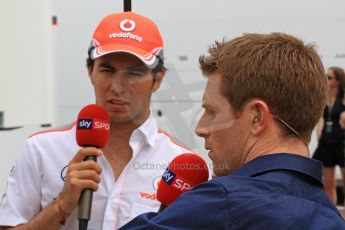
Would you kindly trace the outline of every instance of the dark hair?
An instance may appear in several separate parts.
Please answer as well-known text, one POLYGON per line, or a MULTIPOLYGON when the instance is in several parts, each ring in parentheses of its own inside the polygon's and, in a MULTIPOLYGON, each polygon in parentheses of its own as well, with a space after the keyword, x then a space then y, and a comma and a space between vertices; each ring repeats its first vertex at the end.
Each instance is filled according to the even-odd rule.
MULTIPOLYGON (((154 78, 155 78, 156 75, 155 74, 159 72, 161 72, 166 69, 164 65, 164 58, 159 56, 157 56, 158 60, 158 62, 156 66, 151 70, 154 78)), ((87 52, 88 56, 86 60, 86 65, 88 69, 92 69, 94 64, 94 60, 92 59, 91 58, 91 53, 93 49, 93 47, 90 47, 87 52)))

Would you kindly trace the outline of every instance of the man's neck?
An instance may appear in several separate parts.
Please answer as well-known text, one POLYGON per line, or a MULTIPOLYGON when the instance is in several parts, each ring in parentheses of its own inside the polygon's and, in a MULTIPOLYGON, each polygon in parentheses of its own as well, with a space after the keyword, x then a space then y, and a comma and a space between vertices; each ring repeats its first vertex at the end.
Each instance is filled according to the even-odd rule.
POLYGON ((123 142, 129 142, 130 137, 134 131, 135 130, 137 129, 146 122, 147 119, 149 119, 149 112, 147 115, 140 119, 137 119, 129 122, 121 123, 111 122, 110 126, 109 141, 111 142, 113 141, 118 142, 116 141, 123 142))
POLYGON ((295 138, 289 137, 288 138, 270 137, 272 138, 266 137, 265 140, 258 140, 253 148, 250 149, 243 160, 243 164, 244 164, 258 157, 271 154, 284 153, 289 153, 303 156, 308 157, 310 155, 308 147, 304 141, 299 138, 295 138))

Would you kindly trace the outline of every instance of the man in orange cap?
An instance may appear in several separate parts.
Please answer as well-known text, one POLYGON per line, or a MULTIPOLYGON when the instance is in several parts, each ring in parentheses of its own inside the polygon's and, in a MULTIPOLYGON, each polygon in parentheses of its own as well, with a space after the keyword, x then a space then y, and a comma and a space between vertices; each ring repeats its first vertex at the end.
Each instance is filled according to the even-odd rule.
POLYGON ((0 229, 11 227, 22 229, 78 229, 77 212, 78 201, 81 191, 88 187, 94 190, 92 211, 88 229, 117 229, 139 214, 150 211, 157 211, 159 204, 156 198, 157 183, 168 163, 177 155, 191 151, 173 142, 166 133, 158 130, 156 122, 150 111, 151 96, 159 87, 165 74, 163 54, 163 40, 157 27, 152 20, 132 12, 111 14, 102 19, 96 29, 88 52, 87 67, 91 83, 94 88, 96 103, 104 108, 110 115, 110 137, 106 146, 101 151, 91 147, 79 148, 75 140, 75 125, 63 130, 41 132, 30 137, 17 159, 16 164, 8 180, 8 184, 4 198, 0 206, 0 229), (82 161, 86 156, 98 155, 98 162, 82 161))

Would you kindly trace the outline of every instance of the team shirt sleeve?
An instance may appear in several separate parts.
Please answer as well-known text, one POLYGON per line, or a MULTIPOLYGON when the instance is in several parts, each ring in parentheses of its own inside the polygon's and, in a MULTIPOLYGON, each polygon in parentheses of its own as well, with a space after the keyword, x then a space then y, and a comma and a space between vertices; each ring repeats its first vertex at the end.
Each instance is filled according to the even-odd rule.
POLYGON ((40 172, 38 151, 32 143, 30 139, 28 139, 19 155, 18 155, 14 166, 12 169, 8 179, 5 191, 0 204, 0 226, 14 226, 29 222, 41 209, 41 194, 40 183, 42 176, 40 172))

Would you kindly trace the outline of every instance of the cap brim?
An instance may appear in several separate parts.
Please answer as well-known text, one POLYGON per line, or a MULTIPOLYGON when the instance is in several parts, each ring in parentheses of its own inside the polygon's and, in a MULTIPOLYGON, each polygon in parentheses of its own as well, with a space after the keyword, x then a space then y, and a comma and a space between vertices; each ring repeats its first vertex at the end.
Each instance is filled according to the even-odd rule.
POLYGON ((159 59, 156 55, 159 55, 162 49, 161 47, 155 49, 150 52, 148 52, 144 50, 134 46, 123 44, 109 44, 111 45, 106 45, 100 46, 93 48, 92 52, 91 53, 91 59, 95 60, 95 59, 110 53, 123 52, 131 54, 137 57, 138 58, 146 65, 151 69, 157 66, 159 59))

